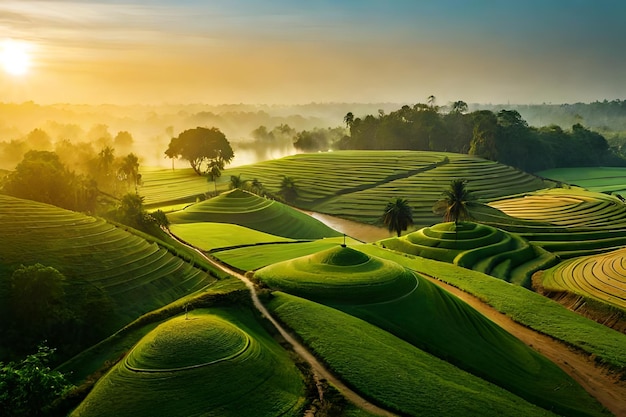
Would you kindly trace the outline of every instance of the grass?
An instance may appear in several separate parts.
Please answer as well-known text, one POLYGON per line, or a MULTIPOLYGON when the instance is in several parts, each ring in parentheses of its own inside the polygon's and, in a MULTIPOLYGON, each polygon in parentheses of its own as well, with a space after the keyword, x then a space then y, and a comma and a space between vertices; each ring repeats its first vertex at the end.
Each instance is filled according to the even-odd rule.
POLYGON ((580 167, 576 168, 560 168, 547 170, 536 173, 547 178, 583 187, 591 191, 626 194, 626 169, 617 167, 580 167))
POLYGON ((529 287, 531 275, 537 271, 558 263, 556 257, 543 249, 530 245, 527 241, 516 234, 509 233, 490 226, 469 222, 461 222, 457 224, 449 222, 426 227, 399 238, 395 237, 383 240, 379 242, 381 246, 409 254, 451 263, 470 269, 476 270, 513 283, 529 287))
POLYGON ((626 249, 620 249, 615 251, 603 254, 576 258, 563 262, 556 266, 545 271, 542 276, 542 286, 549 291, 565 291, 595 299, 626 311, 626 265, 625 261, 626 249))
MULTIPOLYGON (((273 244, 253 246, 217 251, 211 254, 216 258, 225 263, 243 271, 251 271, 279 262, 318 252, 322 250, 339 246, 343 242, 343 238, 330 238, 309 242, 303 242, 280 244, 273 244)), ((357 242, 348 238, 347 241, 350 244, 357 242)))
POLYGON ((626 370, 626 358, 623 353, 626 345, 626 335, 625 335, 577 314, 557 303, 540 295, 518 286, 511 285, 505 282, 475 271, 463 269, 451 264, 394 252, 372 245, 363 245, 358 249, 366 253, 391 260, 455 286, 475 296, 525 326, 552 337, 591 355, 599 362, 620 371, 626 370))
POLYGON ((536 404, 570 415, 600 415, 598 403, 557 366, 456 298, 428 281, 406 273, 404 268, 395 262, 387 262, 354 249, 341 247, 269 266, 256 272, 255 277, 271 288, 333 306, 391 333, 418 347, 504 388, 536 404))
POLYGON ((136 361, 161 372, 145 372, 134 370, 124 361, 120 362, 98 382, 92 391, 70 416, 153 416, 156 409, 160 415, 271 416, 297 416, 302 414, 305 398, 303 378, 284 350, 265 331, 252 312, 246 308, 225 307, 197 310, 190 314, 190 320, 175 318, 166 321, 141 340, 129 357, 128 362, 136 361), (208 361, 203 366, 187 369, 171 369, 176 365, 198 364, 197 361, 208 361), (220 332, 228 335, 214 339, 220 332), (242 348, 242 342, 247 339, 249 343, 242 348), (209 333, 214 337, 206 338, 209 333))
POLYGON ((226 223, 235 224, 262 232, 293 239, 320 239, 326 237, 340 236, 341 234, 308 215, 279 202, 254 195, 248 192, 237 189, 223 194, 217 197, 192 205, 181 211, 167 214, 172 224, 207 222, 226 223))
POLYGON ((178 237, 196 247, 208 252, 222 248, 229 248, 267 243, 271 243, 294 242, 294 240, 257 231, 241 226, 224 223, 218 223, 203 222, 199 223, 192 223, 174 224, 170 225, 171 232, 178 237))
POLYGON ((404 415, 431 415, 444 416, 477 415, 486 416, 553 415, 547 411, 541 409, 498 387, 468 373, 415 347, 399 338, 364 321, 329 307, 291 295, 276 292, 268 304, 271 312, 294 331, 315 354, 319 357, 344 381, 375 402, 404 415))
POLYGON ((56 268, 66 276, 71 286, 95 286, 106 294, 113 302, 117 318, 111 327, 119 328, 145 313, 202 288, 214 282, 214 277, 173 255, 168 250, 103 220, 40 203, 0 195, 0 218, 2 223, 3 243, 0 248, 0 262, 5 270, 9 271, 22 264, 27 265, 39 263, 56 268))
POLYGON ((364 254, 352 248, 337 246, 311 255, 273 264, 256 271, 255 277, 271 288, 306 297, 310 299, 336 303, 363 303, 382 302, 392 300, 411 292, 416 286, 416 279, 413 274, 398 264, 364 254))

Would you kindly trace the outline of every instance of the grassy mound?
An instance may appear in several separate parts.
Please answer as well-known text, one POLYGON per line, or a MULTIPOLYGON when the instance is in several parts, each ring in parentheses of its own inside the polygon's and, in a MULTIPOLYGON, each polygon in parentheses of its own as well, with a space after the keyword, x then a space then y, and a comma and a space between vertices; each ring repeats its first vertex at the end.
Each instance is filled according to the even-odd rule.
POLYGON ((271 416, 301 416, 305 393, 302 377, 283 349, 265 331, 250 310, 235 308, 213 308, 209 310, 197 310, 190 314, 190 320, 175 318, 162 324, 140 341, 128 360, 138 362, 160 372, 147 372, 143 369, 133 369, 124 361, 120 362, 103 377, 71 416, 129 416, 136 417, 160 415, 271 416), (207 340, 207 336, 214 337, 223 332, 228 335, 215 340, 207 340), (183 365, 182 369, 174 369, 175 365, 183 365), (248 338, 250 343, 241 345, 248 338))
POLYGON ((542 286, 549 291, 564 291, 595 299, 626 311, 626 249, 620 249, 605 254, 571 259, 545 271, 542 276, 542 286))
POLYGON ((378 242, 381 246, 409 254, 451 263, 470 269, 476 270, 516 284, 528 286, 530 282, 530 276, 538 270, 556 264, 556 258, 549 253, 531 245, 521 237, 489 226, 470 222, 462 222, 458 224, 447 222, 424 228, 399 238, 395 237, 378 242))
POLYGON ((221 361, 231 359, 243 353, 250 343, 249 337, 239 329, 230 323, 218 317, 207 315, 194 315, 190 318, 180 317, 173 318, 160 325, 142 339, 125 359, 125 363, 131 370, 148 372, 153 371, 159 371, 163 372, 212 364, 221 361))
POLYGON ((457 416, 462 415, 499 416, 548 416, 552 414, 523 400, 507 391, 485 381, 415 347, 401 339, 364 321, 329 307, 283 293, 276 293, 268 305, 271 311, 299 335, 306 344, 343 380, 374 401, 403 415, 416 415, 457 416))
POLYGON ((347 303, 351 304, 374 303, 392 300, 405 295, 416 288, 416 280, 412 273, 396 263, 370 256, 349 247, 338 246, 314 254, 270 265, 257 271, 254 276, 270 287, 311 299, 334 303, 347 303))
POLYGON ((219 196, 188 207, 181 211, 172 213, 167 216, 172 223, 192 223, 203 222, 230 223, 278 236, 295 239, 317 239, 341 235, 340 233, 332 229, 315 219, 286 205, 276 201, 257 196, 246 191, 236 189, 219 196))
POLYGON ((67 277, 70 286, 80 288, 94 286, 108 295, 113 302, 118 319, 114 326, 118 328, 145 313, 213 283, 215 278, 174 256, 166 250, 103 220, 44 204, 0 195, 0 218, 3 241, 0 247, 0 272, 4 269, 7 275, 21 264, 29 265, 39 263, 56 268, 67 277))

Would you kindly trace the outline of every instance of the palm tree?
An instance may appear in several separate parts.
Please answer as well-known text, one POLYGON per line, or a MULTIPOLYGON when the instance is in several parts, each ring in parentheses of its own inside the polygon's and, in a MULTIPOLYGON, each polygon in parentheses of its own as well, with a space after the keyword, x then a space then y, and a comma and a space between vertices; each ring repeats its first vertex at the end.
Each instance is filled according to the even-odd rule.
POLYGON ((345 123, 347 128, 351 128, 352 125, 354 121, 354 115, 352 112, 348 112, 344 117, 344 123, 345 123))
POLYGON ((207 175, 207 180, 210 181, 212 180, 214 183, 215 193, 217 196, 217 187, 216 183, 217 179, 221 176, 222 170, 224 167, 224 162, 217 160, 211 160, 208 166, 207 175))
POLYGON ((229 188, 232 189, 242 188, 244 184, 244 182, 241 177, 241 174, 237 175, 231 175, 230 177, 230 181, 229 188))
POLYGON ((265 191, 263 185, 258 179, 259 178, 253 178, 255 179, 245 181, 245 186, 249 192, 253 193, 260 196, 263 196, 265 191))
POLYGON ((119 179, 127 182, 129 186, 133 184, 135 188, 135 192, 137 192, 137 185, 139 185, 139 180, 140 176, 139 171, 139 159, 134 153, 130 153, 123 159, 120 166, 118 170, 118 177, 119 179))
POLYGON ((279 195, 287 202, 291 202, 295 200, 298 196, 298 188, 295 181, 292 177, 287 176, 283 176, 280 186, 279 195))
POLYGON ((456 227, 460 221, 471 219, 468 206, 474 198, 470 191, 466 189, 467 180, 458 178, 453 180, 452 180, 448 188, 442 194, 442 199, 440 200, 434 205, 433 210, 435 214, 443 215, 445 222, 454 222, 456 227))
POLYGON ((387 227, 390 232, 395 231, 398 237, 400 237, 402 231, 408 229, 408 227, 413 225, 413 221, 412 208, 408 205, 408 200, 401 198, 397 198, 387 203, 382 219, 383 224, 387 227))
POLYGON ((430 107, 433 108, 435 107, 436 99, 437 98, 433 95, 430 95, 427 99, 427 101, 430 107))

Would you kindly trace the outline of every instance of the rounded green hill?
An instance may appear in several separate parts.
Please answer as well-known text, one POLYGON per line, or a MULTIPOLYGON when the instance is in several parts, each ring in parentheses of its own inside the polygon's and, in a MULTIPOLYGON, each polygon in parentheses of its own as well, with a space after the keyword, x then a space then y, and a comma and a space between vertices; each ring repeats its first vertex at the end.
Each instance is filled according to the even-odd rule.
POLYGON ((72 413, 71 417, 120 416, 138 417, 169 416, 222 416, 226 417, 253 416, 302 416, 305 394, 302 376, 281 347, 263 328, 250 310, 226 307, 196 310, 189 314, 189 321, 183 316, 165 321, 141 339, 127 359, 115 365, 94 387, 87 397, 72 413))
POLYGON ((528 286, 530 282, 530 276, 536 271, 556 263, 556 258, 548 252, 530 244, 520 236, 487 225, 470 222, 461 222, 457 224, 448 222, 426 227, 399 238, 386 239, 379 242, 381 246, 409 254, 451 263, 481 272, 518 284, 528 286))
POLYGON ((244 352, 249 344, 249 337, 237 327, 213 315, 202 315, 189 318, 177 317, 161 324, 142 339, 131 352, 126 359, 126 364, 131 370, 144 371, 169 371, 213 364, 223 360, 228 360, 244 352))
POLYGON ((274 235, 295 239, 320 239, 326 237, 340 236, 341 234, 308 215, 279 202, 259 196, 236 188, 219 196, 190 206, 183 210, 169 214, 168 217, 172 223, 191 223, 204 222, 227 223, 235 224, 274 235))
POLYGON ((417 282, 412 272, 394 262, 367 255, 350 247, 338 246, 314 254, 270 265, 257 271, 255 276, 269 287, 311 299, 329 302, 356 304, 382 302, 401 297, 416 288, 417 282))

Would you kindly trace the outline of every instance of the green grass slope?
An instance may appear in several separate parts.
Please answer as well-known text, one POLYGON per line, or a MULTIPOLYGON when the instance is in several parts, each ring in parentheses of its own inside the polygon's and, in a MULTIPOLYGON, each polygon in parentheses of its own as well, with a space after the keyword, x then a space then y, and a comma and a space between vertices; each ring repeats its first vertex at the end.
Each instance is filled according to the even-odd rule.
POLYGON ((139 341, 132 351, 103 377, 71 416, 130 416, 135 417, 161 415, 208 416, 301 416, 305 396, 303 379, 285 351, 265 331, 250 310, 224 307, 198 310, 191 313, 187 321, 183 315, 163 322, 139 341))
POLYGON ((598 362, 622 372, 626 369, 626 357, 623 350, 626 345, 626 335, 609 328, 584 317, 545 297, 521 287, 510 284, 482 273, 458 267, 452 264, 395 252, 372 245, 361 245, 358 249, 369 254, 394 261, 421 273, 429 275, 469 292, 521 324, 552 337, 589 354, 598 362))
POLYGON ((235 189, 219 196, 188 207, 181 211, 168 214, 170 221, 175 224, 204 222, 227 223, 235 224, 266 233, 293 239, 317 239, 341 235, 340 233, 328 227, 317 220, 282 203, 261 197, 245 191, 235 189))
POLYGON ((426 227, 399 238, 395 237, 380 241, 379 244, 384 247, 417 256, 453 263, 459 266, 479 271, 516 284, 526 286, 530 286, 530 278, 533 273, 557 263, 556 257, 550 253, 538 247, 531 245, 524 239, 517 235, 490 226, 469 222, 461 222, 456 225, 452 222, 426 227))
POLYGON ((622 249, 599 255, 595 255, 571 259, 545 271, 542 275, 542 285, 547 291, 568 292, 594 299, 626 311, 626 249, 622 249))
POLYGON ((256 272, 255 276, 268 286, 328 304, 365 320, 403 339, 417 347, 432 353, 545 408, 571 415, 602 415, 600 406, 577 384, 559 368, 455 297, 427 281, 410 275, 419 285, 406 285, 408 278, 401 278, 403 267, 394 263, 383 262, 380 258, 367 255, 354 249, 340 247, 267 267, 256 272), (388 285, 376 290, 377 298, 358 287, 377 288, 381 282, 388 285), (388 279, 389 275, 396 276, 395 280, 388 279))
POLYGON ((289 327, 343 380, 373 401, 402 415, 454 417, 463 415, 488 417, 521 416, 548 416, 553 414, 529 403, 505 390, 487 382, 419 349, 397 337, 364 321, 332 308, 288 294, 276 292, 269 302, 269 310, 289 327))
POLYGON ((202 222, 200 223, 188 223, 174 224, 170 225, 170 231, 175 235, 184 241, 204 251, 213 251, 222 248, 227 248, 272 243, 277 243, 294 242, 294 240, 261 232, 241 226, 225 223, 216 223, 202 222))
POLYGON ((8 277, 12 270, 22 264, 28 265, 39 263, 56 268, 66 276, 70 285, 80 288, 94 286, 106 293, 114 303, 118 319, 114 326, 118 328, 145 313, 202 288, 215 281, 214 277, 171 254, 157 245, 99 219, 40 203, 0 195, 0 226, 2 230, 2 244, 0 248, 0 276, 8 277))
POLYGON ((585 188, 591 191, 610 193, 626 194, 626 168, 614 167, 578 167, 576 168, 559 168, 541 171, 536 174, 544 177, 585 188))

